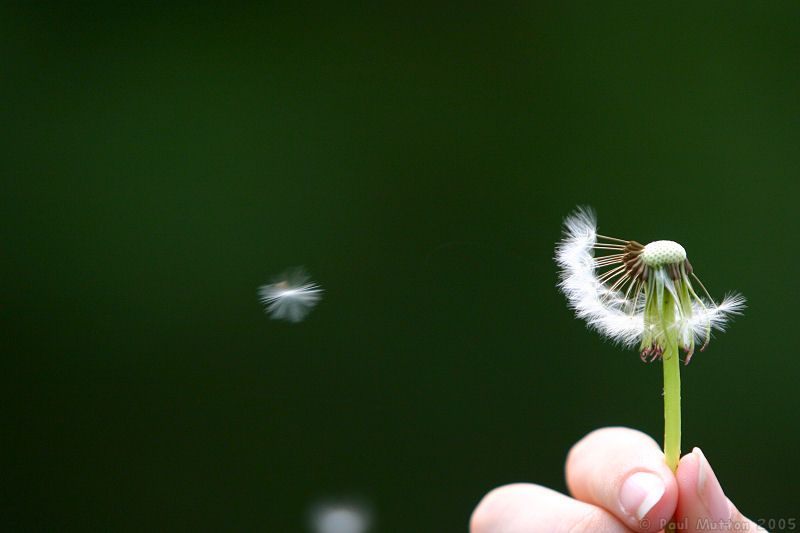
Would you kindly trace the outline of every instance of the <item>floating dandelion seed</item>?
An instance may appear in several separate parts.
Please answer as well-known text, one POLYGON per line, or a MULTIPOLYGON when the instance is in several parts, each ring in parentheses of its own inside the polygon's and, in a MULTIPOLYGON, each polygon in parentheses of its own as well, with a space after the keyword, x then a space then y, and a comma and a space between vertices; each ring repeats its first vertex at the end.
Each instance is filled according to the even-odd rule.
POLYGON ((365 505, 353 502, 346 503, 318 503, 312 509, 310 515, 311 526, 314 533, 364 533, 369 529, 371 521, 371 514, 365 505))
POLYGON ((310 281, 309 277, 301 267, 291 269, 277 278, 270 284, 261 286, 258 291, 260 300, 266 306, 266 311, 272 319, 285 320, 296 323, 302 321, 321 298, 323 290, 319 285, 310 281))
POLYGON ((579 208, 564 221, 564 237, 557 247, 556 260, 561 268, 559 286, 578 316, 603 335, 627 347, 640 346, 642 360, 662 358, 668 336, 675 334, 686 354, 685 363, 689 364, 697 342, 704 350, 709 341, 712 329, 723 331, 732 314, 741 314, 746 300, 740 294, 729 294, 717 305, 695 274, 683 247, 674 241, 660 240, 643 245, 635 241, 597 235, 595 214, 590 208, 579 208), (666 323, 663 314, 668 293, 674 319, 666 323), (700 297, 693 287, 693 279, 704 294, 700 297), (606 254, 595 257, 595 251, 606 254))
POLYGON ((686 352, 685 363, 689 364, 697 342, 701 344, 701 351, 707 346, 713 328, 722 331, 733 315, 740 314, 745 306, 745 298, 738 294, 729 294, 717 305, 695 274, 683 247, 674 241, 660 240, 643 245, 635 241, 598 235, 595 213, 589 208, 579 208, 564 220, 564 235, 556 249, 556 260, 561 269, 559 286, 578 316, 603 335, 627 347, 639 346, 642 361, 662 359, 664 376, 664 413, 665 423, 664 442, 665 462, 675 473, 680 456, 681 426, 679 346, 686 352), (704 296, 699 296, 693 287, 692 280, 700 287, 704 296), (605 254, 596 257, 595 251, 605 254))

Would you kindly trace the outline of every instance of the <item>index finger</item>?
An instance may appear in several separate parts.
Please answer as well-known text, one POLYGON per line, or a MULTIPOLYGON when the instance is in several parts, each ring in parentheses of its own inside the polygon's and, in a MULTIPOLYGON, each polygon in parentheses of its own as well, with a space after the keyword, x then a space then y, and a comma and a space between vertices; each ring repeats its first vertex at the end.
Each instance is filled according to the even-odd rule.
POLYGON ((652 438, 638 431, 621 427, 612 427, 593 431, 576 444, 569 452, 566 464, 566 477, 569 490, 576 499, 602 507, 616 516, 631 529, 642 532, 653 532, 661 530, 674 514, 678 498, 678 488, 674 475, 664 462, 663 452, 652 438))

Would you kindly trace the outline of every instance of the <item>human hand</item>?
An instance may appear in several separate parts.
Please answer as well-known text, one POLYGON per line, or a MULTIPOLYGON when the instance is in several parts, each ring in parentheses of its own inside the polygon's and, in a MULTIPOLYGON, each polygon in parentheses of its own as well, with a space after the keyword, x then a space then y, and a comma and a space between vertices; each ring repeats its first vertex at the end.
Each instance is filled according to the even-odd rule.
POLYGON ((710 465, 698 447, 681 458, 676 475, 665 465, 663 451, 652 438, 638 431, 620 427, 594 430, 571 448, 566 461, 566 480, 572 498, 538 485, 522 483, 508 485, 495 489, 485 496, 473 513, 470 525, 471 533, 606 532, 611 533, 638 532, 647 533, 661 531, 673 516, 682 533, 692 533, 711 530, 761 532, 765 530, 743 516, 725 495, 710 465))

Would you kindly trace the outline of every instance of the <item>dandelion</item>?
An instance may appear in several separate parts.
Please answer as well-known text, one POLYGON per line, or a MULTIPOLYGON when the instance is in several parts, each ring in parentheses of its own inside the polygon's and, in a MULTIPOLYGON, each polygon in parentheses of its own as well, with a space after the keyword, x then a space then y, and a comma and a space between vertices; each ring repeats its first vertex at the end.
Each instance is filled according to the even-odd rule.
POLYGON ((309 277, 301 267, 295 267, 273 280, 273 283, 261 286, 258 291, 261 302, 265 305, 266 311, 272 319, 285 320, 296 323, 302 321, 321 298, 323 290, 319 285, 310 281, 309 277))
POLYGON ((586 320, 589 326, 608 338, 626 347, 638 347, 642 361, 664 360, 665 452, 667 464, 675 471, 680 454, 680 391, 679 348, 685 351, 685 364, 689 363, 699 343, 701 352, 707 347, 713 329, 723 331, 733 315, 740 314, 745 306, 745 298, 738 294, 729 294, 717 305, 695 273, 684 248, 675 241, 661 240, 644 245, 636 241, 598 235, 596 216, 590 208, 578 208, 564 220, 564 236, 556 247, 556 261, 560 268, 560 288, 578 317, 586 320), (700 288, 701 296, 694 290, 693 281, 700 288))

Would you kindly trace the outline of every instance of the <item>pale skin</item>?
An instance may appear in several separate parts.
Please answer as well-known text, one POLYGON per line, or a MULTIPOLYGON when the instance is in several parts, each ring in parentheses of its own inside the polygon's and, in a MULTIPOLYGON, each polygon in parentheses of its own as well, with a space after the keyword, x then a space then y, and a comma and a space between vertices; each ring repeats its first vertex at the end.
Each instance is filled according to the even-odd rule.
POLYGON ((725 495, 705 455, 697 448, 682 457, 675 475, 665 464, 663 451, 652 438, 636 430, 612 426, 591 432, 571 448, 566 461, 566 478, 570 497, 536 484, 520 483, 503 486, 488 493, 473 512, 470 523, 470 533, 570 533, 593 532, 620 533, 638 532, 645 533, 662 531, 665 523, 674 517, 682 533, 717 531, 741 531, 762 532, 766 530, 743 516, 725 495), (638 474, 635 482, 625 484, 633 474, 638 474))

